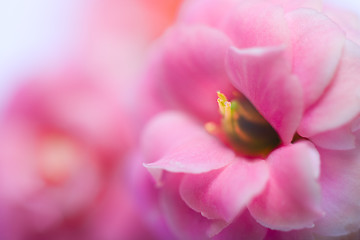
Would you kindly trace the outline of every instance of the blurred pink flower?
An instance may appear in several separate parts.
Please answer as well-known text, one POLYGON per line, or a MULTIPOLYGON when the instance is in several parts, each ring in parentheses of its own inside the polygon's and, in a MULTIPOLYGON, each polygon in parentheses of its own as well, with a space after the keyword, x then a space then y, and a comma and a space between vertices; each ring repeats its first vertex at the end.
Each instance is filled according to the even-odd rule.
POLYGON ((270 0, 264 1, 210 0, 194 0, 185 3, 176 24, 155 44, 144 84, 148 90, 142 92, 148 104, 141 112, 147 117, 164 110, 175 109, 158 115, 148 124, 142 137, 142 148, 147 168, 154 177, 159 187, 158 194, 160 207, 171 230, 181 239, 205 239, 211 237, 215 239, 310 239, 345 235, 359 231, 360 222, 360 188, 359 184, 360 158, 359 145, 360 87, 359 77, 360 71, 360 25, 357 18, 341 10, 325 6, 318 0, 270 0), (217 91, 222 91, 218 95, 218 107, 215 101, 217 91))
POLYGON ((121 88, 131 86, 138 74, 139 69, 142 65, 144 57, 150 45, 174 20, 177 13, 179 4, 183 0, 94 0, 93 5, 94 10, 90 18, 88 26, 87 33, 82 41, 84 54, 92 69, 102 72, 104 78, 115 79, 115 88, 121 88))
POLYGON ((151 234, 145 229, 134 205, 133 200, 125 188, 123 178, 123 160, 128 151, 132 148, 133 140, 131 124, 117 95, 104 84, 99 82, 76 67, 71 67, 64 71, 49 71, 27 81, 17 91, 1 118, 0 157, 0 238, 12 240, 29 239, 142 239, 146 236, 151 238, 151 234))

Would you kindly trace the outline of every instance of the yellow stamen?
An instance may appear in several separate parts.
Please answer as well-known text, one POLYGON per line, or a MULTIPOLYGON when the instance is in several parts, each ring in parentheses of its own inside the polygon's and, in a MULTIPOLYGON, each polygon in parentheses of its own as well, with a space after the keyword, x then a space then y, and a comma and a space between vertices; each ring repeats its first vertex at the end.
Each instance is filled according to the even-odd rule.
POLYGON ((234 149, 240 153, 250 156, 265 156, 281 142, 276 132, 266 120, 261 115, 251 103, 242 95, 238 93, 235 99, 229 102, 227 98, 222 92, 217 92, 218 99, 217 100, 220 112, 222 116, 221 127, 217 127, 214 123, 207 123, 204 128, 210 133, 214 135, 215 132, 221 132, 225 134, 227 139, 234 149))
POLYGON ((218 91, 217 93, 218 97, 217 101, 219 106, 220 113, 222 114, 223 118, 223 123, 222 123, 225 128, 226 131, 233 131, 232 122, 232 115, 231 102, 229 102, 224 94, 218 91))
POLYGON ((225 113, 226 103, 228 102, 226 97, 225 95, 218 91, 217 93, 218 97, 217 101, 219 106, 220 113, 223 115, 225 115, 225 113))

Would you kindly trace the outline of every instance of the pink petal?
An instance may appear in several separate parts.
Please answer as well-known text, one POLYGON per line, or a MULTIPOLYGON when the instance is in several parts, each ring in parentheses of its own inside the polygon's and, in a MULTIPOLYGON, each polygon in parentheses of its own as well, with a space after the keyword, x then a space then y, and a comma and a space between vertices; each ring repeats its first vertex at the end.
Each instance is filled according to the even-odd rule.
POLYGON ((328 237, 330 236, 316 234, 316 240, 356 240, 360 239, 360 231, 356 231, 358 232, 354 232, 349 234, 333 237, 335 236, 328 237))
POLYGON ((160 191, 160 203, 163 214, 167 222, 169 227, 174 234, 180 239, 190 239, 197 240, 206 239, 217 234, 225 228, 228 224, 223 221, 219 220, 210 220, 202 216, 198 213, 189 208, 181 198, 179 192, 179 186, 181 179, 181 175, 177 174, 168 174, 164 185, 160 191))
POLYGON ((285 59, 284 52, 284 48, 280 47, 272 47, 270 48, 257 48, 241 50, 234 48, 230 48, 227 58, 226 64, 231 79, 234 86, 248 98, 257 109, 274 128, 278 133, 285 144, 290 143, 297 128, 301 118, 303 106, 302 92, 302 88, 297 78, 290 73, 289 67, 285 59))
POLYGON ((266 190, 249 205, 250 212, 257 221, 266 227, 277 230, 286 231, 313 227, 315 220, 322 216, 322 212, 320 209, 320 186, 317 180, 319 176, 320 168, 320 160, 319 155, 311 143, 303 141, 295 144, 279 148, 270 154, 267 160, 269 164, 270 172, 270 179, 266 190))
MULTIPOLYGON (((313 235, 312 231, 307 229, 302 229, 304 230, 295 230, 286 232, 280 231, 268 231, 266 237, 264 240, 320 240, 316 238, 313 235)), ((334 240, 336 239, 332 239, 330 240, 334 240)))
POLYGON ((356 146, 356 135, 352 131, 351 126, 353 124, 348 124, 344 126, 335 130, 333 130, 322 133, 316 135, 311 137, 310 140, 318 147, 334 150, 347 150, 354 149, 356 146))
POLYGON ((325 14, 333 21, 346 33, 346 38, 358 44, 360 44, 360 20, 358 15, 354 12, 343 9, 336 7, 329 6, 325 6, 324 11, 325 14))
POLYGON ((185 1, 181 10, 179 14, 179 18, 178 18, 181 23, 190 24, 203 24, 208 25, 214 27, 219 27, 222 23, 226 17, 231 11, 235 7, 240 3, 236 0, 199 0, 197 1, 185 1))
POLYGON ((185 110, 205 121, 218 121, 219 117, 216 92, 220 90, 226 93, 230 93, 233 89, 228 79, 224 65, 224 61, 228 47, 232 44, 227 36, 219 31, 205 26, 188 26, 186 27, 178 27, 170 30, 160 42, 156 51, 156 55, 151 63, 151 70, 146 77, 150 80, 155 78, 153 89, 156 89, 163 98, 163 101, 179 109, 185 110))
POLYGON ((271 2, 274 4, 282 6, 285 10, 286 11, 290 11, 295 10, 299 8, 306 8, 313 9, 319 11, 323 10, 322 9, 322 1, 320 0, 269 0, 269 2, 271 2))
POLYGON ((127 186, 130 191, 130 195, 134 196, 134 202, 137 206, 137 210, 142 216, 147 225, 151 230, 157 237, 157 239, 172 239, 173 234, 170 231, 165 222, 164 216, 162 214, 159 210, 159 202, 158 200, 159 190, 154 184, 154 180, 149 174, 146 168, 142 167, 143 157, 142 152, 137 149, 127 158, 124 168, 127 172, 122 175, 125 175, 127 186))
POLYGON ((249 162, 244 159, 238 159, 224 168, 210 172, 202 174, 191 175, 189 174, 185 176, 180 186, 180 193, 182 198, 187 204, 191 208, 200 213, 205 217, 211 219, 222 219, 229 223, 233 221, 235 217, 245 209, 247 205, 252 199, 263 191, 267 182, 269 175, 267 165, 264 160, 253 161, 249 162))
POLYGON ((319 150, 322 161, 321 172, 322 172, 320 180, 322 189, 322 207, 325 212, 325 216, 319 220, 315 222, 315 231, 321 235, 332 236, 337 236, 347 234, 358 230, 360 225, 360 203, 359 199, 360 193, 360 183, 359 179, 360 167, 360 163, 359 159, 360 153, 359 149, 348 151, 336 151, 320 149, 319 150))
POLYGON ((306 9, 300 9, 287 14, 286 19, 288 24, 291 37, 293 60, 293 72, 298 76, 303 88, 305 107, 306 108, 315 102, 321 95, 332 79, 338 65, 342 52, 345 39, 343 33, 340 28, 324 15, 314 10, 306 9))
POLYGON ((239 215, 233 223, 229 225, 223 221, 219 220, 210 220, 189 208, 181 198, 178 191, 181 179, 181 175, 175 174, 168 174, 166 180, 166 182, 160 192, 160 198, 161 206, 169 227, 178 238, 181 239, 198 240, 211 238, 215 240, 247 239, 262 240, 266 232, 266 229, 254 221, 246 209, 240 216, 239 215))
POLYGON ((288 35, 288 30, 284 16, 284 10, 280 7, 264 1, 241 1, 238 7, 233 10, 231 14, 227 19, 222 28, 231 38, 237 47, 242 48, 273 46, 284 44, 287 44, 289 40, 288 35))
POLYGON ((181 113, 177 112, 167 112, 156 117, 151 121, 144 132, 142 144, 143 151, 148 163, 144 165, 154 176, 156 180, 160 180, 162 170, 166 170, 172 172, 195 173, 202 173, 221 168, 227 165, 235 159, 233 151, 225 146, 216 138, 207 133, 204 128, 192 119, 181 113))
POLYGON ((305 112, 298 131, 302 137, 310 137, 325 131, 335 129, 349 122, 359 114, 360 110, 360 83, 359 79, 360 71, 360 47, 350 41, 346 41, 342 58, 334 79, 329 87, 320 100, 305 112))
POLYGON ((245 211, 239 216, 228 226, 212 239, 217 240, 237 240, 241 239, 258 240, 263 240, 266 234, 267 230, 266 228, 257 223, 247 210, 243 210, 245 211))

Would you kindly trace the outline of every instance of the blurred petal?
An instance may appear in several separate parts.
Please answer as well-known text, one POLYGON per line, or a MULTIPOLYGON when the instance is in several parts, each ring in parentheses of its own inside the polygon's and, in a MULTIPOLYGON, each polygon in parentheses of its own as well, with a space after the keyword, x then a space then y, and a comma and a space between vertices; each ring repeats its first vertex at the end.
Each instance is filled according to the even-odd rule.
POLYGON ((190 174, 185 176, 180 186, 180 192, 182 199, 186 202, 188 206, 196 211, 201 213, 204 217, 211 219, 222 219, 229 223, 231 223, 235 217, 245 209, 248 203, 264 189, 268 179, 269 175, 267 166, 264 160, 253 161, 249 162, 243 159, 237 159, 236 161, 222 169, 217 170, 207 173, 194 175, 190 174))
POLYGON ((282 8, 274 5, 265 1, 241 1, 238 7, 233 10, 231 15, 228 17, 226 22, 223 27, 225 32, 233 41, 238 48, 262 47, 269 46, 275 46, 288 43, 288 28, 284 16, 284 12, 282 8))
POLYGON ((332 79, 338 65, 342 52, 345 39, 343 33, 340 28, 324 15, 313 10, 307 9, 300 9, 287 14, 286 18, 291 36, 293 60, 293 73, 298 76, 303 88, 305 107, 306 108, 316 101, 322 94, 332 79))
POLYGON ((208 25, 214 27, 220 26, 224 20, 227 15, 240 3, 236 0, 199 0, 197 1, 186 1, 183 5, 182 11, 180 11, 179 17, 180 23, 193 24, 203 24, 208 25))
POLYGON ((154 234, 157 239, 165 239, 170 240, 175 239, 175 237, 168 227, 166 223, 163 215, 159 209, 158 189, 154 183, 154 180, 147 170, 142 164, 143 160, 142 152, 137 149, 136 151, 129 155, 128 159, 126 159, 126 173, 124 172, 125 177, 128 184, 128 188, 131 195, 135 196, 133 201, 136 206, 137 211, 141 213, 141 217, 154 234))
POLYGON ((241 50, 234 48, 230 48, 226 63, 229 74, 233 84, 238 90, 244 94, 264 117, 274 128, 278 133, 285 144, 290 143, 297 128, 301 118, 303 106, 302 92, 302 88, 297 78, 291 75, 289 67, 285 59, 284 54, 285 50, 281 47, 273 47, 271 48, 257 48, 241 50))
POLYGON ((322 9, 322 1, 320 0, 269 0, 269 2, 271 2, 277 5, 278 5, 282 6, 285 10, 286 11, 291 11, 300 8, 306 8, 313 9, 319 11, 323 10, 322 9))
POLYGON ((324 13, 333 21, 346 33, 346 38, 352 41, 353 41, 359 45, 360 43, 360 20, 359 16, 355 13, 354 12, 343 9, 330 6, 325 6, 324 9, 324 13))
POLYGON ((280 148, 269 155, 268 159, 270 171, 270 179, 267 187, 264 192, 249 205, 250 212, 257 221, 268 228, 277 230, 286 231, 313 227, 315 220, 322 216, 322 212, 320 209, 320 186, 317 180, 320 173, 320 160, 319 155, 313 145, 308 142, 300 142, 295 144, 280 148))
POLYGON ((301 122, 298 132, 304 137, 310 137, 325 131, 331 130, 340 127, 350 121, 358 115, 360 111, 360 83, 359 79, 360 71, 360 47, 352 42, 350 41, 346 41, 344 49, 343 56, 335 76, 335 78, 319 101, 306 111, 301 122))
POLYGON ((330 236, 337 236, 346 234, 357 231, 360 224, 360 204, 359 200, 360 192, 360 183, 359 179, 360 165, 360 153, 359 149, 348 151, 338 151, 318 149, 322 160, 321 172, 322 172, 320 180, 322 189, 322 207, 326 214, 323 218, 319 219, 315 224, 315 231, 321 235, 330 236))

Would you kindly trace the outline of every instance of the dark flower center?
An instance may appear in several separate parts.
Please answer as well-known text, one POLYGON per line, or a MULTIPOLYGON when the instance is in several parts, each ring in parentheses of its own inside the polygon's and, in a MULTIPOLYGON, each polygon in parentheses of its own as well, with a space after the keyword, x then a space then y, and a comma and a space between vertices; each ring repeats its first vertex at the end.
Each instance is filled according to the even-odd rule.
POLYGON ((281 143, 280 137, 274 129, 245 97, 240 95, 231 101, 228 101, 224 94, 218 92, 218 101, 220 112, 223 117, 221 123, 221 127, 225 140, 238 154, 253 157, 265 157, 275 148, 281 143))

